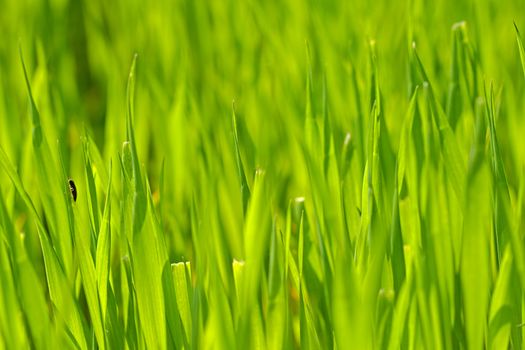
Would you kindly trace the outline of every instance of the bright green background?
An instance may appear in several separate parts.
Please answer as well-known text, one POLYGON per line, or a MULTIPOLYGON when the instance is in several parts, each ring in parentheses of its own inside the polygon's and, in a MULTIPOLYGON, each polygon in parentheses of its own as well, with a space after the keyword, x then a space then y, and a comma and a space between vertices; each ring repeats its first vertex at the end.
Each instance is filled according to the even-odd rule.
POLYGON ((240 1, 3 1, 0 16, 0 348, 9 348, 339 348, 522 348, 525 334, 525 253, 522 212, 525 186, 524 55, 517 29, 525 30, 525 3, 514 1, 340 1, 240 1), (69 194, 68 178, 74 179, 79 194, 75 203, 69 194))

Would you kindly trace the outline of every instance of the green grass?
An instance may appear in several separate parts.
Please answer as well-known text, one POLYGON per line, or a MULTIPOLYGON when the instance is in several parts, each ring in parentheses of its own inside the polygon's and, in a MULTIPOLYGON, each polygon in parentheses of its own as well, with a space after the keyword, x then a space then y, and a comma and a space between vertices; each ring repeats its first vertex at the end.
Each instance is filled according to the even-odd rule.
POLYGON ((525 29, 525 6, 517 1, 442 1, 432 5, 421 1, 335 2, 287 0, 279 3, 251 1, 73 1, 24 2, 8 0, 0 12, 0 210, 0 349, 38 348, 120 349, 124 348, 317 349, 523 348, 525 339, 525 253, 523 208, 525 203, 525 52, 520 31, 525 29), (67 179, 75 181, 79 198, 73 200, 67 179))

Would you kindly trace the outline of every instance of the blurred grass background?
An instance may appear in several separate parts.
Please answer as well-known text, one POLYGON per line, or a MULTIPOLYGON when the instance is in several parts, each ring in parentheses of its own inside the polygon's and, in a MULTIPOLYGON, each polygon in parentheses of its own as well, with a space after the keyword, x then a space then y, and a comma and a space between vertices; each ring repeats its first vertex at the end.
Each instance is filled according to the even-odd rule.
MULTIPOLYGON (((401 1, 295 1, 272 2, 244 1, 24 1, 3 0, 0 21, 0 146, 17 172, 49 236, 75 303, 61 307, 52 294, 49 277, 52 267, 42 251, 42 230, 7 172, 0 173, 0 190, 6 210, 3 220, 5 263, 4 274, 19 282, 15 267, 18 257, 8 232, 23 233, 23 248, 47 306, 58 344, 72 337, 74 346, 107 347, 125 344, 109 340, 121 339, 129 347, 254 347, 425 347, 521 345, 523 286, 512 279, 525 276, 519 261, 521 250, 506 250, 509 241, 521 247, 522 176, 525 162, 524 81, 514 26, 525 28, 525 3, 518 1, 401 1), (97 252, 109 185, 110 159, 112 172, 110 281, 118 322, 102 321, 121 331, 93 339, 97 328, 85 280, 80 281, 80 260, 91 259, 100 280, 97 252), (141 305, 142 277, 166 263, 192 262, 188 285, 191 317, 169 304, 170 295, 164 285, 158 306, 167 310, 159 315, 141 305), (151 270, 136 271, 135 252, 136 237, 134 195, 144 180, 146 217, 158 223, 159 241, 159 261, 153 259, 151 270), (76 228, 60 226, 69 203, 61 194, 61 161, 66 176, 76 180, 79 198, 74 207, 75 222, 91 239, 91 255, 84 258, 57 237, 69 237, 77 247, 76 228), (126 84, 135 52, 137 59, 133 127, 141 170, 126 168, 126 142, 132 140, 126 125, 126 84), (35 159, 34 136, 19 50, 24 58, 33 95, 50 151, 50 159, 35 159), (78 309, 83 336, 56 320, 70 309, 78 309), (168 335, 150 330, 145 324, 165 319, 168 335), (498 151, 493 151, 492 119, 498 134, 498 151), (456 178, 453 164, 456 160, 467 173, 456 178), (406 260, 392 258, 398 242, 406 260), (57 169, 41 176, 42 161, 57 169), (468 241, 481 250, 472 255, 465 247, 468 241), (423 73, 412 48, 413 42, 427 76, 423 73), (440 122, 440 108, 447 115, 447 124, 440 122), (491 82, 494 90, 494 105, 490 104, 491 82), (167 337, 155 344, 153 334, 167 337), (483 231, 480 240, 468 234, 483 231), (170 311, 183 325, 169 319, 170 311), (505 242, 496 241, 501 231, 505 242), (131 268, 121 261, 131 259, 131 268), (231 125, 235 112, 236 130, 231 125)), ((20 300, 21 329, 18 336, 9 337, 9 308, 2 313, 2 346, 43 345, 33 331, 26 305, 20 300)), ((185 280, 185 265, 173 265, 173 281, 185 280)), ((4 306, 18 297, 5 292, 4 306)), ((96 301, 105 316, 104 303, 96 301)))

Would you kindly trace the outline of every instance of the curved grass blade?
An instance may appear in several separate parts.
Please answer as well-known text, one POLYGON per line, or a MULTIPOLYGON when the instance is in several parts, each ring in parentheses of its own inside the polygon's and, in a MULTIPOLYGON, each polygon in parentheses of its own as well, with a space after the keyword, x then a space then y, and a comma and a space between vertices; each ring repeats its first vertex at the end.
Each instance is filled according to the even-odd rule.
POLYGON ((516 33, 516 37, 518 45, 522 69, 525 76, 525 51, 522 40, 521 35, 515 22, 513 22, 516 33))
POLYGON ((438 126, 443 156, 447 161, 445 163, 445 167, 448 177, 452 184, 457 197, 458 198, 463 198, 463 189, 466 177, 466 170, 460 155, 459 147, 455 136, 452 130, 445 114, 442 108, 436 99, 433 89, 423 65, 418 55, 414 43, 413 48, 413 55, 419 71, 424 81, 428 84, 429 100, 432 114, 437 126, 438 126))
POLYGON ((490 193, 487 189, 491 187, 490 172, 485 163, 481 163, 476 167, 470 168, 467 180, 466 196, 464 207, 464 216, 460 272, 463 306, 465 321, 466 344, 470 348, 482 348, 484 344, 484 336, 486 329, 486 321, 488 314, 487 306, 489 301, 490 283, 490 239, 491 229, 490 224, 480 218, 491 218, 490 193))
MULTIPOLYGON (((8 318, 7 323, 13 323, 13 326, 9 326, 11 337, 17 336, 12 330, 16 328, 18 320, 23 321, 22 317, 12 320, 8 317, 22 312, 27 323, 24 326, 23 334, 18 335, 27 338, 25 342, 29 341, 35 346, 41 348, 48 348, 58 345, 57 335, 53 328, 53 325, 49 317, 47 303, 45 296, 44 289, 30 261, 20 236, 18 236, 8 214, 4 201, 4 198, 0 197, 0 229, 4 237, 6 252, 10 254, 11 261, 5 263, 12 264, 13 287, 16 288, 14 297, 18 300, 6 300, 4 307, 8 318), (15 311, 12 308, 16 305, 19 310, 15 311)), ((6 294, 9 287, 5 280, 9 275, 7 272, 8 266, 2 268, 2 287, 5 291, 1 294, 6 294)), ((22 346, 23 338, 18 345, 22 346)), ((0 249, 4 250, 4 243, 0 249)), ((5 345, 10 346, 9 341, 5 345)), ((25 343, 26 346, 30 345, 25 343)))
MULTIPOLYGON (((239 344, 245 345, 252 344, 251 335, 255 336, 258 332, 251 328, 250 324, 259 317, 256 305, 258 305, 258 292, 260 288, 264 266, 266 248, 270 232, 269 225, 269 209, 266 197, 265 175, 263 171, 258 171, 255 178, 254 187, 247 213, 244 229, 245 235, 244 240, 246 261, 243 270, 243 278, 241 278, 240 293, 240 313, 241 317, 239 325, 239 329, 242 335, 239 344)), ((257 339, 261 340, 263 338, 258 336, 257 339)))
POLYGON ((124 172, 130 166, 126 164, 131 160, 132 174, 132 223, 132 235, 131 248, 133 281, 140 322, 140 329, 143 334, 146 347, 164 349, 167 345, 165 302, 163 292, 163 274, 166 264, 162 243, 159 239, 157 228, 153 217, 146 221, 148 215, 153 215, 149 206, 151 200, 147 196, 137 152, 137 148, 133 123, 133 112, 136 66, 137 55, 134 56, 130 70, 127 88, 127 114, 126 123, 127 137, 129 141, 129 150, 128 161, 124 160, 124 172))
POLYGON ((73 278, 73 258, 72 237, 73 229, 71 220, 64 220, 59 215, 68 211, 68 204, 67 197, 62 196, 64 187, 65 180, 60 172, 57 163, 52 154, 42 129, 41 120, 39 112, 34 99, 26 68, 21 49, 20 47, 19 53, 30 104, 30 112, 32 123, 32 148, 37 171, 36 173, 40 189, 40 193, 44 206, 49 230, 45 229, 42 231, 48 233, 60 263, 63 267, 68 278, 73 278))
POLYGON ((495 185, 493 189, 494 203, 494 229, 497 257, 498 267, 503 257, 502 255, 506 245, 509 241, 511 232, 510 217, 510 194, 506 174, 496 133, 495 121, 494 92, 491 84, 490 96, 485 92, 487 123, 489 128, 490 142, 491 165, 493 180, 495 185))
POLYGON ((132 174, 133 185, 134 185, 132 218, 133 222, 133 235, 139 234, 144 223, 147 209, 145 192, 141 174, 133 125, 134 113, 134 102, 135 82, 137 54, 135 54, 132 63, 129 74, 126 93, 127 99, 126 130, 127 138, 129 142, 131 156, 132 174))
POLYGON ((102 220, 97 241, 95 263, 97 279, 97 284, 101 310, 104 323, 106 319, 107 305, 109 281, 110 263, 111 233, 111 200, 112 166, 110 162, 109 173, 109 177, 102 220))
POLYGON ((100 231, 100 221, 98 203, 97 195, 93 171, 93 167, 90 154, 89 153, 89 142, 87 136, 87 132, 86 130, 84 139, 82 143, 83 148, 84 164, 85 171, 86 177, 86 187, 88 204, 89 208, 90 220, 92 230, 97 236, 100 231))
MULTIPOLYGON (((78 263, 81 275, 82 283, 88 306, 90 319, 99 348, 104 349, 106 348, 104 332, 104 325, 101 313, 97 288, 95 272, 95 267, 91 251, 91 243, 92 231, 81 229, 91 227, 87 225, 80 224, 81 216, 79 215, 78 208, 72 201, 68 201, 72 204, 67 209, 68 222, 73 231, 73 238, 74 250, 78 259, 78 263)), ((57 147, 59 156, 60 167, 62 170, 61 177, 63 182, 66 183, 65 169, 60 147, 57 147)), ((64 191, 63 196, 68 197, 67 191, 64 191)))
POLYGON ((238 170, 238 174, 240 182, 241 188, 240 186, 243 205, 243 212, 246 216, 247 211, 248 203, 250 196, 250 191, 245 173, 240 151, 239 141, 238 136, 236 115, 235 110, 235 104, 233 101, 232 106, 232 126, 236 157, 236 161, 238 170))

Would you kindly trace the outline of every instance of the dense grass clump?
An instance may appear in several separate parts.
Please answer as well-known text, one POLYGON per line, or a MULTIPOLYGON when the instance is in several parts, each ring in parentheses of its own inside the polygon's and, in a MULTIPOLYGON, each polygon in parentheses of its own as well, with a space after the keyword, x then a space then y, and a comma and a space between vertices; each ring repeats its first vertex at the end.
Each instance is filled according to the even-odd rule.
POLYGON ((525 203, 525 53, 519 29, 525 28, 525 5, 517 1, 442 1, 431 4, 420 1, 332 2, 287 0, 279 3, 252 1, 77 1, 59 0, 28 2, 7 0, 0 12, 0 179, 0 348, 94 348, 345 349, 523 348, 525 339, 525 253, 523 208, 525 203))

